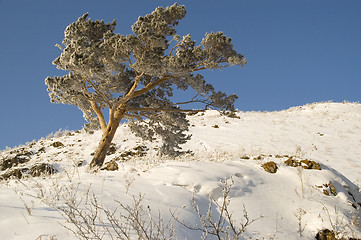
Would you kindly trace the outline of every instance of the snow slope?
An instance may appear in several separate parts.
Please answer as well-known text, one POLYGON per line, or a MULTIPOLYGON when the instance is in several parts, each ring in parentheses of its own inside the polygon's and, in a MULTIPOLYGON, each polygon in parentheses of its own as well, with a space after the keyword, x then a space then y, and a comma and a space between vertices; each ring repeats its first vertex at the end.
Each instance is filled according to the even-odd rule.
MULTIPOLYGON (((21 152, 27 152, 25 166, 41 162, 52 163, 59 172, 50 176, 25 178, 21 180, 5 180, 0 183, 0 239, 74 239, 76 238, 60 224, 72 227, 55 209, 44 203, 54 201, 56 195, 72 188, 78 200, 90 193, 94 193, 99 203, 106 209, 115 209, 117 200, 126 205, 131 205, 140 193, 144 197, 142 204, 150 208, 155 218, 159 211, 164 220, 172 219, 171 213, 176 213, 179 219, 192 226, 200 224, 199 218, 192 206, 192 197, 202 213, 206 214, 211 198, 222 203, 221 180, 227 180, 228 184, 234 182, 228 195, 230 202, 229 207, 237 226, 245 223, 247 217, 254 222, 247 226, 242 237, 246 239, 313 239, 318 231, 325 228, 333 230, 341 236, 356 237, 361 238, 361 229, 358 221, 360 217, 361 195, 358 186, 361 186, 361 103, 315 103, 278 112, 237 112, 237 119, 220 115, 216 110, 189 116, 192 139, 182 147, 186 150, 192 150, 194 154, 181 157, 175 160, 157 156, 154 150, 158 147, 159 143, 144 142, 132 135, 126 124, 121 125, 115 137, 114 153, 107 157, 107 161, 116 160, 119 166, 118 171, 109 171, 103 170, 97 173, 89 173, 86 166, 92 158, 91 154, 96 147, 100 137, 100 132, 90 135, 82 131, 74 132, 61 131, 45 138, 13 149, 6 149, 0 153, 0 162, 21 152), (309 169, 287 166, 284 162, 291 158, 296 161, 311 160, 320 164, 322 170, 309 169), (267 173, 261 165, 271 161, 275 162, 278 168, 276 173, 267 173), (143 157, 139 152, 147 154, 143 157)), ((173 220, 177 239, 201 239, 202 232, 188 229, 173 220)), ((219 214, 219 210, 213 203, 212 210, 215 219, 219 214)), ((108 234, 103 239, 111 239, 108 234)), ((79 207, 84 208, 83 202, 79 207)))

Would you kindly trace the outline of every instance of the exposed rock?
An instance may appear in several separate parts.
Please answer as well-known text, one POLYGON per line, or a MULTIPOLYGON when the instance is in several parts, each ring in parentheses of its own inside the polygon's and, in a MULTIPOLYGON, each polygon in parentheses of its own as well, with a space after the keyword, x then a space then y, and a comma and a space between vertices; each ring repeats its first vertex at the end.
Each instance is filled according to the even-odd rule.
POLYGON ((323 193, 327 196, 330 196, 330 193, 326 190, 328 189, 323 189, 323 193))
POLYGON ((240 119, 240 117, 236 115, 236 111, 225 111, 221 112, 221 115, 226 116, 230 118, 233 118, 240 119))
POLYGON ((285 161, 284 162, 287 166, 296 167, 300 166, 301 164, 299 161, 295 160, 290 157, 291 158, 289 158, 285 161))
POLYGON ((348 238, 344 237, 340 238, 336 238, 336 235, 334 231, 329 229, 321 229, 316 235, 316 240, 361 240, 360 238, 346 237, 348 238))
POLYGON ((321 230, 317 233, 315 238, 317 239, 315 240, 336 240, 335 234, 332 230, 326 229, 322 229, 324 230, 321 230))
POLYGON ((111 145, 108 150, 106 155, 110 155, 114 154, 117 150, 116 145, 115 144, 111 144, 111 145))
POLYGON ((115 171, 119 169, 118 164, 113 160, 109 162, 108 162, 104 168, 101 169, 104 170, 104 169, 110 171, 115 171))
MULTIPOLYGON (((323 191, 324 194, 328 196, 330 196, 332 194, 334 196, 338 195, 337 194, 336 190, 334 186, 331 182, 327 183, 322 185, 324 186, 320 186, 324 188, 323 191)), ((317 187, 319 187, 318 185, 317 187)))
POLYGON ((42 148, 38 149, 37 153, 40 154, 41 153, 45 153, 45 147, 40 147, 42 148))
POLYGON ((38 177, 44 174, 48 175, 52 174, 56 172, 56 170, 51 164, 45 163, 40 163, 35 165, 30 168, 29 173, 32 177, 38 177))
POLYGON ((31 160, 29 156, 33 153, 29 152, 21 152, 23 153, 18 153, 18 154, 12 157, 9 157, 2 160, 0 164, 0 170, 3 171, 12 167, 14 167, 20 164, 25 163, 31 160))
POLYGON ((138 145, 140 146, 135 146, 137 147, 133 148, 133 152, 134 150, 137 154, 137 156, 145 156, 148 150, 148 149, 147 147, 143 145, 138 145))
POLYGON ((84 160, 78 160, 77 162, 76 160, 76 165, 79 167, 83 165, 84 164, 84 160))
POLYGON ((262 165, 262 166, 266 172, 272 173, 276 173, 278 168, 275 162, 271 161, 269 162, 268 162, 262 165))
POLYGON ((294 167, 298 167, 300 166, 305 169, 308 169, 321 170, 321 168, 320 164, 314 161, 308 160, 307 159, 298 161, 299 160, 296 160, 291 157, 289 157, 284 163, 288 166, 294 167))
POLYGON ((135 147, 131 150, 122 152, 118 158, 118 160, 124 160, 122 161, 128 160, 132 157, 136 156, 138 157, 142 157, 146 155, 148 150, 148 148, 147 147, 143 145, 140 145, 135 147))
POLYGON ((24 172, 28 171, 28 169, 26 168, 16 168, 14 169, 10 169, 1 175, 0 174, 0 179, 3 180, 5 180, 13 178, 19 179, 23 177, 24 176, 24 172))
POLYGON ((361 207, 361 202, 357 202, 357 201, 354 196, 350 191, 348 191, 348 195, 352 198, 353 202, 350 202, 352 206, 356 209, 359 209, 357 208, 361 207))
POLYGON ((45 174, 47 175, 52 174, 56 172, 56 170, 52 165, 45 163, 42 163, 31 166, 30 169, 26 167, 10 169, 1 175, 0 174, 0 179, 5 180, 13 178, 17 179, 21 179, 21 178, 26 176, 29 175, 33 177, 37 177, 42 175, 45 174))
POLYGON ((321 168, 320 164, 314 161, 308 160, 301 160, 300 162, 302 167, 305 169, 308 169, 321 170, 321 168))
POLYGON ((58 141, 55 142, 50 145, 56 148, 60 148, 64 147, 64 144, 62 142, 58 141))
POLYGON ((328 184, 330 191, 332 195, 336 196, 337 194, 336 190, 334 186, 330 181, 328 184))

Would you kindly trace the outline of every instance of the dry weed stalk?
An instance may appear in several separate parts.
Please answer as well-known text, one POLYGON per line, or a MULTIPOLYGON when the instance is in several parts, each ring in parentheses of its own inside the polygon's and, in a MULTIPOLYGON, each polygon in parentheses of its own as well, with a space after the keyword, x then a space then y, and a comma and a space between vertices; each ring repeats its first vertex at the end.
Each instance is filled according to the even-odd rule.
POLYGON ((202 239, 206 240, 209 237, 215 237, 220 240, 233 240, 240 239, 247 227, 257 220, 263 217, 261 216, 255 219, 250 219, 247 211, 245 205, 243 205, 243 221, 237 224, 233 217, 233 212, 231 212, 229 208, 230 202, 229 193, 234 183, 233 179, 231 177, 231 183, 228 183, 227 179, 222 180, 220 186, 222 193, 222 200, 220 201, 211 196, 209 198, 210 201, 207 212, 204 215, 201 211, 197 203, 193 194, 192 202, 193 208, 197 215, 200 221, 200 225, 192 225, 184 221, 179 219, 179 213, 171 212, 172 217, 179 223, 188 229, 202 232, 202 239), (213 207, 217 207, 219 213, 218 217, 214 218, 213 213, 213 207))

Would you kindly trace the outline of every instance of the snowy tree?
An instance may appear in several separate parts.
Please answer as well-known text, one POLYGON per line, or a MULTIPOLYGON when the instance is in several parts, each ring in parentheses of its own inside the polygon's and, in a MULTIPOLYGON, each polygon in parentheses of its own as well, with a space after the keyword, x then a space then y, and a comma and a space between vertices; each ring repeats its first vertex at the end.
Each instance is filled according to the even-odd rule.
POLYGON ((83 112, 87 128, 101 128, 103 135, 89 168, 101 167, 104 162, 106 154, 121 120, 128 121, 133 132, 144 139, 153 140, 157 137, 162 139, 163 145, 159 150, 161 154, 175 155, 179 154, 181 149, 179 145, 184 143, 191 137, 186 134, 189 125, 186 116, 186 112, 198 110, 184 109, 187 104, 197 103, 204 104, 204 109, 210 108, 220 110, 233 110, 237 96, 216 91, 212 85, 206 82, 198 72, 205 69, 220 69, 234 65, 244 66, 246 59, 234 50, 231 39, 221 32, 213 33, 206 33, 200 45, 196 45, 189 34, 182 37, 176 34, 175 26, 185 17, 186 13, 185 7, 175 4, 166 8, 158 7, 152 13, 138 19, 131 28, 134 33, 125 36, 115 33, 116 20, 108 24, 101 20, 93 21, 85 14, 66 28, 62 45, 57 45, 63 52, 52 62, 58 68, 69 72, 63 76, 47 77, 45 81, 51 102, 75 105, 83 112), (190 88, 194 89, 195 97, 175 102, 173 94, 175 90, 186 90, 190 88), (109 118, 104 117, 104 111, 109 108, 109 118))

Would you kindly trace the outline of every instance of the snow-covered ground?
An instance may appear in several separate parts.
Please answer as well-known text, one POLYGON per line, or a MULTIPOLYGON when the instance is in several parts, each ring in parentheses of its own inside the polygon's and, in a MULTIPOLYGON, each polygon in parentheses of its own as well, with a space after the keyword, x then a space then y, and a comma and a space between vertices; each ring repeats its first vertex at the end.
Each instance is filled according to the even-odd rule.
MULTIPOLYGON (((114 153, 107 157, 107 162, 115 160, 120 168, 115 171, 102 170, 96 173, 88 173, 87 168, 100 137, 100 132, 90 135, 82 131, 74 132, 63 131, 26 145, 0 151, 0 163, 17 155, 28 162, 16 166, 22 168, 43 162, 53 164, 59 172, 49 176, 25 178, 21 180, 5 180, 0 182, 0 239, 75 239, 74 235, 61 225, 76 229, 50 204, 61 206, 65 200, 74 198, 80 203, 79 208, 86 212, 87 198, 96 198, 99 206, 109 209, 121 208, 118 202, 130 207, 141 195, 143 199, 141 203, 145 210, 151 209, 152 218, 161 217, 166 224, 170 219, 178 239, 202 239, 202 231, 191 230, 174 220, 172 214, 189 226, 202 225, 193 204, 199 207, 200 215, 205 216, 210 205, 213 219, 218 220, 220 209, 214 204, 223 202, 222 180, 232 187, 228 194, 228 210, 233 213, 231 218, 239 229, 246 224, 242 239, 313 239, 318 231, 326 228, 334 231, 338 236, 361 237, 360 219, 361 195, 358 187, 361 183, 361 103, 315 103, 278 112, 237 112, 237 118, 229 118, 211 110, 190 117, 192 139, 182 147, 186 150, 192 150, 194 154, 172 159, 157 156, 154 150, 159 143, 144 142, 132 135, 126 124, 120 126, 114 141, 114 153), (297 162, 309 160, 320 164, 321 170, 287 166, 286 160, 297 162), (266 172, 262 165, 268 162, 274 162, 278 168, 276 173, 266 172)), ((102 212, 103 223, 96 226, 102 232, 107 225, 106 214, 102 212)), ((103 239, 112 239, 107 233, 103 239)))

